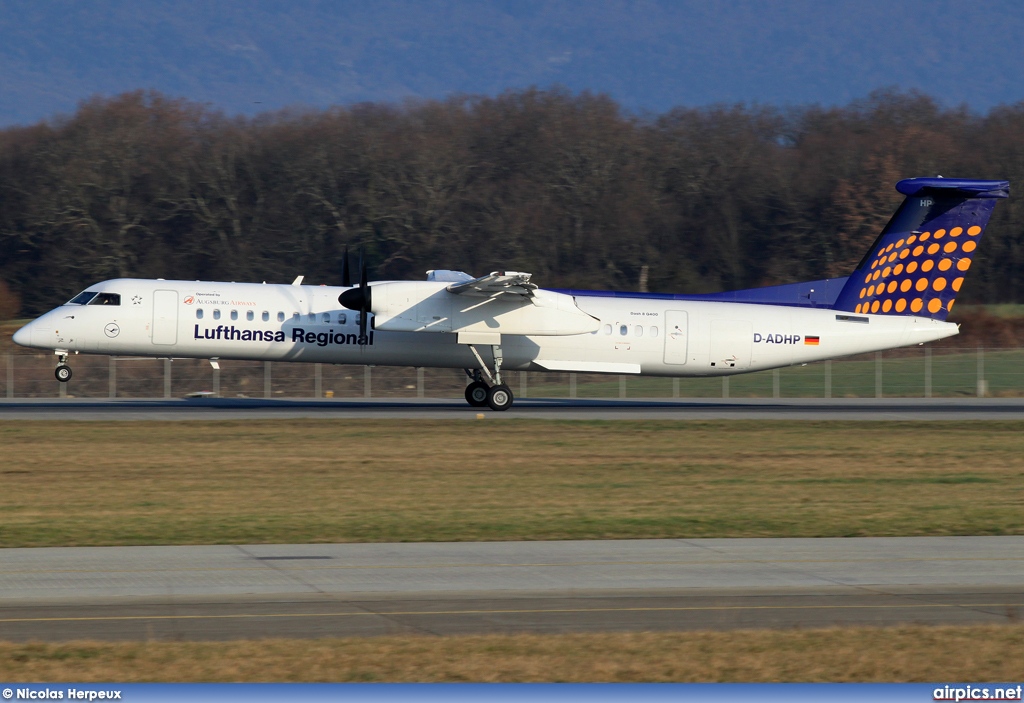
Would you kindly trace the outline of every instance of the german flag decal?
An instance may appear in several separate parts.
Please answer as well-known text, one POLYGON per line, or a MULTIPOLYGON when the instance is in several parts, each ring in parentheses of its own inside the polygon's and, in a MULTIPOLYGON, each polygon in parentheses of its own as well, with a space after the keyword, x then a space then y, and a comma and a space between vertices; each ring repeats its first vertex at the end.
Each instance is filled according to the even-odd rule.
POLYGON ((804 341, 805 345, 811 345, 815 346, 819 345, 819 336, 805 336, 804 341))

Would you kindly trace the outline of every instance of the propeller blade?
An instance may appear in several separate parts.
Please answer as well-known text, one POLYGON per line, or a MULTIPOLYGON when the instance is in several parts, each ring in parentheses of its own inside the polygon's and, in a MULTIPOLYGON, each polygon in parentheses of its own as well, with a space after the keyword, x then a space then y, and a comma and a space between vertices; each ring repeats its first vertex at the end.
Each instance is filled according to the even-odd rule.
POLYGON ((359 288, 361 295, 361 305, 359 323, 360 341, 366 340, 368 318, 371 302, 371 294, 368 285, 367 267, 364 252, 360 252, 360 281, 359 288))
POLYGON ((351 287, 351 281, 348 246, 346 244, 344 251, 343 257, 342 280, 342 287, 351 287))
POLYGON ((360 280, 358 286, 352 286, 349 280, 349 288, 340 294, 338 300, 343 307, 360 313, 360 335, 366 335, 366 315, 370 312, 372 290, 368 285, 367 267, 365 262, 365 258, 361 251, 360 256, 360 280))

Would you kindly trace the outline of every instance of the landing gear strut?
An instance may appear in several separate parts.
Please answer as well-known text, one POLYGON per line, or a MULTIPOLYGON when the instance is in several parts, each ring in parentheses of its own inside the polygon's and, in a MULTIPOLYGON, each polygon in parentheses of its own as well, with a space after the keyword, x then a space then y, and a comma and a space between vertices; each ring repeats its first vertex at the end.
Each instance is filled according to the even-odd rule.
POLYGON ((494 359, 494 369, 492 373, 474 345, 468 345, 481 366, 476 370, 466 370, 467 375, 474 379, 466 388, 465 395, 467 402, 474 407, 488 406, 494 411, 504 411, 513 405, 514 397, 509 387, 503 383, 501 379, 502 351, 500 345, 491 345, 494 359))
POLYGON ((57 353, 58 359, 58 363, 55 369, 54 373, 57 380, 62 383, 65 383, 71 379, 73 374, 71 367, 66 364, 68 353, 57 353))

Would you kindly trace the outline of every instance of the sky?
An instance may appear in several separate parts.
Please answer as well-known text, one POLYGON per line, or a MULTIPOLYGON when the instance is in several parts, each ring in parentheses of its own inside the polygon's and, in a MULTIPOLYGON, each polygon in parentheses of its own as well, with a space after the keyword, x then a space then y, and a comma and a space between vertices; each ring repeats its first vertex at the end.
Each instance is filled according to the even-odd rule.
POLYGON ((1000 0, 972 3, 949 0, 789 0, 782 2, 743 0, 372 0, 0 0, 0 126, 32 123, 73 112, 82 99, 146 88, 213 106, 229 114, 253 115, 267 110, 443 98, 456 94, 489 95, 533 86, 605 93, 639 115, 718 103, 843 105, 881 88, 922 91, 948 106, 966 105, 976 113, 1024 100, 1024 1, 1000 0))

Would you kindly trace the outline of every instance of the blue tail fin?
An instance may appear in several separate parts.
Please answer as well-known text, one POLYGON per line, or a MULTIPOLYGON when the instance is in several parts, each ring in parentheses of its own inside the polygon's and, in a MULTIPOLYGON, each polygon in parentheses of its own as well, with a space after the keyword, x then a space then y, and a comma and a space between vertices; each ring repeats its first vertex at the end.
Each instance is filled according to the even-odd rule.
POLYGON ((896 187, 906 198, 847 282, 834 304, 834 309, 860 313, 911 315, 945 320, 953 305, 997 200, 1008 197, 1009 181, 932 178, 915 178, 900 181, 896 187))

